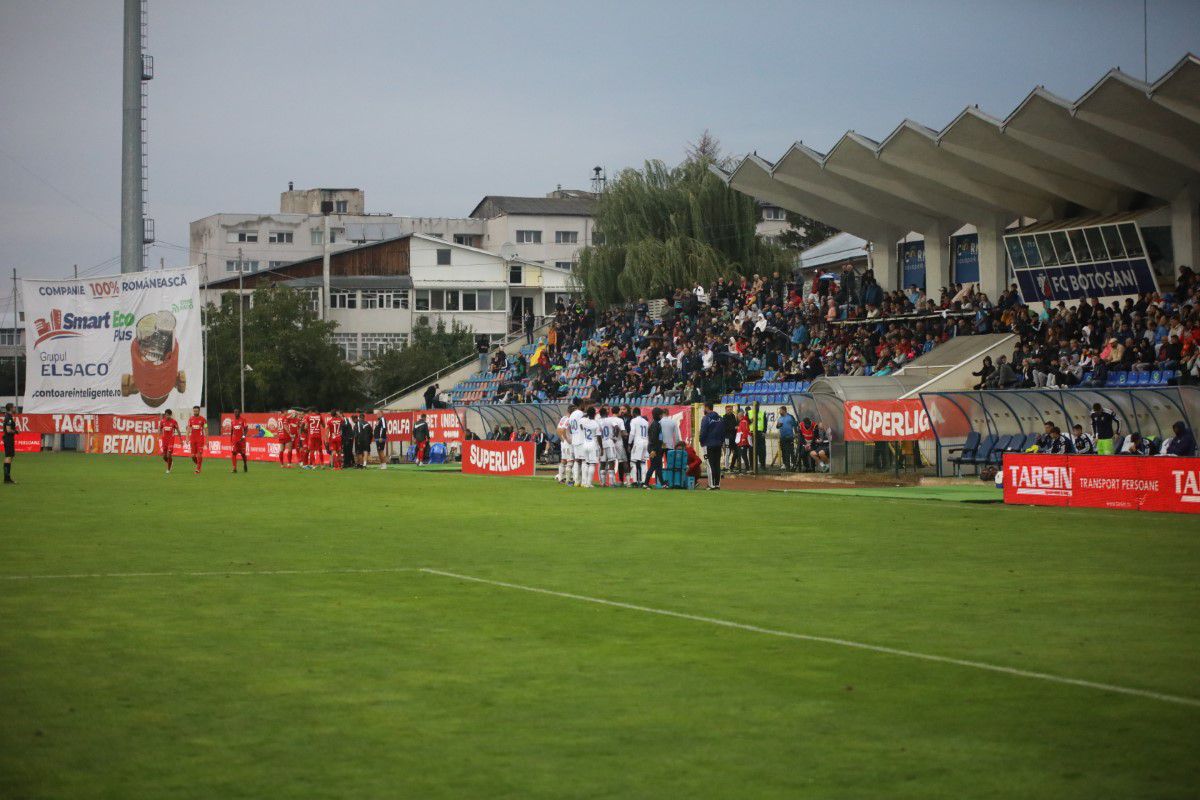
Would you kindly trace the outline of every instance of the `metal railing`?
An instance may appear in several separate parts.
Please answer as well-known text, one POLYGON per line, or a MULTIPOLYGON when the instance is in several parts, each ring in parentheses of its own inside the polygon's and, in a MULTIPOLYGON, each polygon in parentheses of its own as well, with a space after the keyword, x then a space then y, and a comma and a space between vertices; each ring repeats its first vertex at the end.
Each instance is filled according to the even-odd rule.
MULTIPOLYGON (((380 400, 374 404, 374 408, 382 408, 396 399, 412 392, 462 368, 473 362, 478 362, 479 354, 475 352, 432 373, 396 392, 380 400)), ((508 333, 504 338, 489 348, 489 354, 496 349, 502 349, 525 337, 525 332, 521 330, 508 333)), ((552 317, 540 317, 535 321, 534 336, 541 335, 550 324, 552 317)))

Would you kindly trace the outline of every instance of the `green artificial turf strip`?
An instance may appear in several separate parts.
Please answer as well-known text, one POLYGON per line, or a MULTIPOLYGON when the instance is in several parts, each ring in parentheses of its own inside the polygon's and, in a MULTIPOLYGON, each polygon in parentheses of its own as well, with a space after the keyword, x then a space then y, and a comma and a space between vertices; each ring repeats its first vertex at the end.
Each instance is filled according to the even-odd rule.
POLYGON ((865 487, 818 489, 788 488, 787 492, 802 491, 828 495, 837 495, 849 497, 931 500, 939 500, 959 502, 1003 502, 1003 492, 992 485, 986 485, 981 482, 976 485, 957 486, 865 487))
MULTIPOLYGON (((1200 708, 706 624, 415 572, 114 577, 0 581, 0 797, 1190 797, 1200 783, 1200 708)), ((425 474, 413 469, 332 473, 253 465, 248 475, 228 475, 226 462, 207 461, 204 475, 163 475, 153 459, 44 454, 17 459, 17 487, 3 487, 0 573, 7 575, 428 568, 812 635, 828 636, 1200 699, 1200 541, 1194 516, 976 505, 808 493, 719 493, 565 489, 550 481, 425 474)))

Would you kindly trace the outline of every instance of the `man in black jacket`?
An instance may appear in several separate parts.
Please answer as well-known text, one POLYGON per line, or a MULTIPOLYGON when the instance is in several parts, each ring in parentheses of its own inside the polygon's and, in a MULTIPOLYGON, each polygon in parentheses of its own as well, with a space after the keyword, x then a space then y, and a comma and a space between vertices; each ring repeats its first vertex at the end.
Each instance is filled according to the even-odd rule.
POLYGON ((381 465, 381 469, 386 469, 388 458, 388 448, 386 423, 383 415, 381 413, 376 422, 372 428, 372 437, 375 442, 377 454, 381 465))
POLYGON ((648 431, 648 444, 649 458, 648 467, 644 484, 649 488, 650 476, 657 476, 657 485, 661 487, 663 483, 663 464, 664 448, 661 423, 663 412, 661 408, 653 408, 652 413, 652 419, 648 431))
POLYGON ((725 445, 728 456, 726 469, 732 469, 736 459, 736 436, 738 421, 733 405, 726 405, 724 414, 722 418, 725 441, 725 445))
POLYGON ((412 433, 414 442, 416 446, 415 458, 417 465, 427 463, 429 455, 429 446, 430 432, 428 423, 425 415, 421 414, 413 427, 412 433))
POLYGON ((368 455, 369 455, 371 443, 371 426, 364 414, 360 413, 356 415, 355 434, 355 448, 357 459, 357 467, 361 469, 365 469, 368 455))
POLYGON ((355 464, 355 431, 352 419, 352 415, 346 414, 341 420, 342 468, 347 469, 353 468, 355 464))

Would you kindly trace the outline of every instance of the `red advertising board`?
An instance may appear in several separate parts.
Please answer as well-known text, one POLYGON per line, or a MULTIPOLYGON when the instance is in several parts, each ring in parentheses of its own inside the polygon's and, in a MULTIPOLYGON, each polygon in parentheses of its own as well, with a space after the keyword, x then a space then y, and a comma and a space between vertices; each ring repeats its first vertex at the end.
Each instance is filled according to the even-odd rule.
POLYGON ((844 405, 844 437, 846 441, 908 441, 934 438, 927 412, 919 399, 883 401, 847 401, 844 405))
POLYGON ((535 445, 531 442, 504 442, 480 440, 471 440, 464 443, 462 458, 462 472, 470 474, 513 476, 533 476, 535 472, 535 445))
POLYGON ((1116 456, 1070 456, 1027 454, 1005 454, 1003 460, 1004 499, 1005 503, 1200 513, 1200 458, 1116 456))
POLYGON ((41 433, 17 433, 14 438, 15 453, 36 453, 41 451, 42 448, 41 433))

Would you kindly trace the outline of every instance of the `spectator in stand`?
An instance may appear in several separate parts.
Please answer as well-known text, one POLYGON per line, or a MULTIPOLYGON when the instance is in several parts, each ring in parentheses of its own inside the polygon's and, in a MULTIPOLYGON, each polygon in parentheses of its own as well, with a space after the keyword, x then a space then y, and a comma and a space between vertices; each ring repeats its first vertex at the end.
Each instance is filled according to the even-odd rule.
POLYGON ((482 374, 487 373, 488 359, 488 354, 490 349, 489 338, 486 334, 480 334, 475 337, 475 347, 478 358, 479 366, 479 372, 482 374))
POLYGON ((424 393, 424 402, 426 410, 436 408, 438 388, 438 384, 434 383, 427 388, 424 393))
POLYGON ((704 405, 704 415, 701 421, 699 435, 700 443, 705 451, 705 459, 708 465, 708 489, 713 490, 719 490, 721 480, 721 456, 722 446, 725 440, 724 423, 722 418, 714 409, 713 403, 707 401, 704 405))
POLYGON ((1196 455, 1197 447, 1195 439, 1192 433, 1187 427, 1186 423, 1181 420, 1173 424, 1173 436, 1164 444, 1163 455, 1182 457, 1192 457, 1196 455))
POLYGON ((982 365, 979 371, 971 372, 972 376, 978 377, 979 381, 973 386, 974 390, 982 390, 988 383, 988 378, 997 370, 993 365, 992 359, 986 355, 983 360, 982 365))
POLYGON ((797 425, 796 417, 792 416, 786 406, 781 406, 775 425, 779 435, 782 465, 784 470, 790 471, 796 469, 795 454, 795 441, 797 425))
POLYGON ((1114 438, 1120 429, 1120 421, 1114 411, 1110 409, 1103 408, 1100 403, 1094 403, 1090 417, 1095 444, 1096 453, 1100 455, 1114 455, 1114 438))
POLYGON ((535 318, 532 310, 526 310, 523 320, 523 326, 527 345, 532 345, 535 325, 535 318))
POLYGON ((1072 445, 1075 453, 1081 455, 1091 455, 1095 454, 1095 440, 1093 436, 1084 432, 1082 425, 1076 423, 1073 427, 1072 445))

